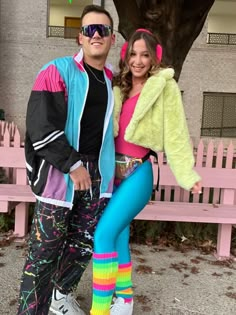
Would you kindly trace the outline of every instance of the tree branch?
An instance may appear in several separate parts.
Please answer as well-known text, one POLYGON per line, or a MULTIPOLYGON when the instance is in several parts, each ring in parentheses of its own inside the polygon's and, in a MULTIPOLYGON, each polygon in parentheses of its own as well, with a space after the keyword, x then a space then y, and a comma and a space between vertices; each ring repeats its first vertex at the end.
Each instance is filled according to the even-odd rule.
POLYGON ((127 1, 117 0, 113 0, 119 16, 119 31, 126 39, 136 29, 139 27, 144 27, 153 31, 159 39, 163 47, 163 60, 166 64, 174 67, 176 80, 178 79, 182 68, 183 63, 193 43, 200 33, 207 17, 208 13, 215 0, 151 0, 147 1, 143 0, 131 0, 127 1))
POLYGON ((139 28, 142 23, 141 22, 141 16, 140 11, 137 4, 135 0, 125 0, 127 1, 119 0, 113 0, 114 3, 118 14, 119 19, 119 23, 118 30, 125 39, 129 38, 129 36, 133 33, 135 29, 139 28))

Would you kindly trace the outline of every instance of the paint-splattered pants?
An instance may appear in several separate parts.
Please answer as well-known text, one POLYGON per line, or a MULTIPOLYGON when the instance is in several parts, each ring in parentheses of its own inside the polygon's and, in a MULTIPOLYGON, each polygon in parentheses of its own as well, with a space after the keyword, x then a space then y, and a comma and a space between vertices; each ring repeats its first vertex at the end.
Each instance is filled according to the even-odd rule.
POLYGON ((93 176, 92 195, 92 199, 89 191, 76 191, 72 210, 66 208, 48 204, 37 201, 36 204, 29 242, 29 251, 23 271, 20 293, 18 315, 48 315, 53 288, 55 287, 65 294, 70 292, 77 287, 81 277, 89 262, 93 251, 93 236, 96 225, 101 214, 107 203, 108 199, 99 199, 99 194, 100 180, 93 176))

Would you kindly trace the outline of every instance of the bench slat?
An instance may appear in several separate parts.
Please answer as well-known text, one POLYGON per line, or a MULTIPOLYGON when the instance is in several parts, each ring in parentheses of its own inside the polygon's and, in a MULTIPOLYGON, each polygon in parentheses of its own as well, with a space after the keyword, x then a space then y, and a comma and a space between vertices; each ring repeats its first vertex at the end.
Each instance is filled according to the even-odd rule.
MULTIPOLYGON (((195 167, 195 170, 199 173, 202 178, 202 183, 204 187, 224 188, 235 189, 236 189, 236 169, 217 168, 201 167, 195 167)), ((170 169, 171 168, 167 165, 160 165, 160 185, 173 186, 178 186, 173 174, 170 169)), ((156 183, 157 176, 158 172, 158 168, 157 164, 153 164, 154 179, 154 183, 156 183)))
POLYGON ((23 202, 35 202, 35 197, 33 194, 29 185, 25 185, 7 184, 1 184, 0 187, 0 201, 4 201, 23 202))
POLYGON ((228 224, 236 224, 236 205, 228 205, 220 204, 214 205, 210 204, 188 203, 182 202, 176 203, 163 201, 152 201, 134 218, 141 220, 166 221, 183 222, 215 223, 228 224))
POLYGON ((0 147, 0 167, 5 167, 22 168, 26 169, 25 157, 24 152, 24 148, 10 147, 0 147))

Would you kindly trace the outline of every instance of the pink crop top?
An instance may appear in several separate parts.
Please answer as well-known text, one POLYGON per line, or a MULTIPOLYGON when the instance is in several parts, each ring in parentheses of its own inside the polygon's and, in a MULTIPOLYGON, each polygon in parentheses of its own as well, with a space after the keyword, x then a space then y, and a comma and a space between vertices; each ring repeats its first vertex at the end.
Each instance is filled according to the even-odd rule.
POLYGON ((138 94, 126 100, 122 106, 122 109, 120 117, 119 126, 119 133, 117 137, 115 139, 115 148, 117 153, 120 153, 128 155, 135 157, 140 158, 144 157, 150 150, 141 146, 133 144, 128 142, 124 140, 125 131, 131 119, 139 96, 139 94, 138 94))

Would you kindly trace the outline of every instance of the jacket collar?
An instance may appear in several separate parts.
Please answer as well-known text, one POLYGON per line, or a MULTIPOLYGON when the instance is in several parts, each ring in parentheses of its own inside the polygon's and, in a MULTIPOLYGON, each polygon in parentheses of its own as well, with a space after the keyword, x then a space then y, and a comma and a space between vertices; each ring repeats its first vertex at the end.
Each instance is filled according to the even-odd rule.
POLYGON ((144 85, 137 102, 133 116, 134 120, 137 117, 145 115, 146 113, 153 105, 159 97, 163 91, 166 85, 168 80, 172 79, 174 75, 174 70, 170 68, 166 68, 168 69, 162 69, 157 73, 149 78, 144 85))
MULTIPOLYGON (((159 97, 163 91, 166 85, 169 80, 173 79, 174 75, 174 70, 171 68, 165 68, 167 69, 162 69, 157 73, 149 78, 144 85, 137 102, 132 118, 140 120, 139 119, 144 116, 146 112, 150 109, 159 97)), ((115 104, 115 117, 118 117, 121 111, 122 105, 122 98, 119 87, 114 86, 115 104)))
MULTIPOLYGON (((76 64, 80 70, 84 72, 85 70, 83 66, 83 57, 84 55, 82 47, 79 52, 73 56, 73 58, 76 64)), ((108 78, 109 79, 111 80, 113 76, 113 69, 112 65, 111 65, 107 63, 106 62, 104 69, 105 73, 108 78)))

